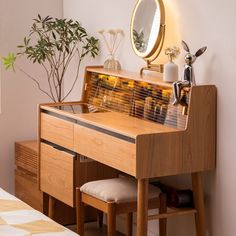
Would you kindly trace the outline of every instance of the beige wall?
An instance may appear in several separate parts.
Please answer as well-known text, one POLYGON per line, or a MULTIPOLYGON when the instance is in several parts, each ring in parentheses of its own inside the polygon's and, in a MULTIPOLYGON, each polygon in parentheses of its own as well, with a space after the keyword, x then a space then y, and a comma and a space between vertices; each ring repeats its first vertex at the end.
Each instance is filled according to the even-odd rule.
MULTIPOLYGON (((15 73, 6 71, 1 67, 1 97, 0 99, 2 107, 0 117, 0 186, 11 192, 14 192, 14 142, 18 140, 31 139, 35 139, 37 130, 37 104, 48 99, 40 93, 34 84, 27 78, 19 72, 15 73)), ((23 0, 19 1, 15 0, 0 0, 0 55, 5 55, 16 50, 15 46, 22 43, 23 37, 27 34, 33 18, 39 13, 44 16, 49 15, 60 17, 62 16, 62 0, 23 0)), ((33 67, 22 60, 18 63, 32 74, 41 77, 42 75, 38 67, 33 67)))
MULTIPOLYGON (((234 236, 236 231, 235 219, 236 215, 236 207, 234 203, 236 195, 234 184, 236 178, 234 149, 234 135, 236 130, 235 119, 235 110, 232 102, 236 100, 235 85, 235 73, 236 33, 232 25, 236 18, 235 10, 236 4, 234 0, 228 0, 226 5, 220 0, 197 1, 191 0, 165 0, 168 12, 173 13, 168 15, 168 30, 172 24, 173 30, 167 32, 169 36, 168 40, 170 45, 182 38, 188 42, 193 51, 204 45, 208 46, 207 52, 195 64, 197 83, 215 83, 218 88, 218 133, 217 160, 218 166, 216 171, 205 175, 206 196, 209 236, 234 236)), ((14 142, 18 140, 35 138, 37 125, 36 104, 47 100, 26 77, 19 73, 15 74, 1 70, 1 96, 2 112, 0 116, 0 186, 13 192, 14 162, 14 142)), ((126 34, 126 38, 121 46, 118 57, 122 64, 124 69, 136 71, 145 63, 133 54, 129 40, 129 22, 136 0, 65 0, 63 8, 65 17, 70 17, 80 20, 89 32, 96 34, 97 30, 103 28, 123 28, 126 34)), ((26 33, 32 19, 36 14, 62 16, 62 0, 23 0, 19 1, 7 0, 0 0, 0 54, 4 56, 7 52, 15 50, 14 46, 18 44, 26 33)), ((182 236, 194 236, 193 219, 179 219, 170 221, 169 228, 169 235, 182 236)), ((102 63, 106 56, 105 49, 102 45, 102 52, 96 61, 86 60, 81 66, 102 63)), ((188 186, 189 179, 171 178, 169 182, 188 186)), ((79 99, 82 79, 81 79, 70 99, 79 99)), ((25 61, 21 61, 22 65, 35 74, 40 75, 40 70, 29 66, 25 61)), ((149 235, 157 235, 156 223, 151 223, 149 229, 149 235)), ((73 74, 72 69, 67 77, 73 74)), ((81 70, 81 78, 84 76, 81 70)))
MULTIPOLYGON (((236 231, 236 206, 235 202, 236 194, 236 190, 234 182, 236 178, 235 140, 236 126, 235 122, 236 114, 235 106, 233 102, 236 101, 236 95, 235 91, 236 85, 235 74, 236 32, 233 25, 236 20, 236 1, 230 0, 223 2, 220 0, 197 1, 193 0, 164 0, 168 12, 167 16, 169 41, 175 42, 182 38, 188 42, 192 50, 195 51, 202 46, 207 45, 208 47, 207 52, 195 63, 196 79, 198 83, 211 83, 216 84, 218 91, 218 122, 217 171, 205 174, 205 192, 207 205, 208 227, 210 236, 234 236, 236 231)), ((145 63, 136 57, 132 51, 129 40, 129 27, 131 14, 136 1, 134 0, 101 0, 97 1, 91 0, 66 0, 64 3, 64 16, 80 20, 89 31, 96 34, 97 30, 103 28, 123 28, 126 34, 126 38, 120 50, 119 57, 124 69, 135 71, 139 69, 145 63)), ((169 235, 180 236, 191 236, 195 235, 193 225, 193 217, 188 219, 184 218, 179 218, 171 221, 169 225, 169 235)), ((103 45, 101 55, 96 61, 86 60, 83 65, 103 63, 106 53, 103 45)), ((180 185, 189 185, 189 179, 179 178, 171 178, 166 181, 180 185)), ((155 227, 157 223, 151 223, 149 228, 150 232, 149 235, 157 235, 155 227)), ((71 98, 78 99, 80 95, 80 83, 71 98)))

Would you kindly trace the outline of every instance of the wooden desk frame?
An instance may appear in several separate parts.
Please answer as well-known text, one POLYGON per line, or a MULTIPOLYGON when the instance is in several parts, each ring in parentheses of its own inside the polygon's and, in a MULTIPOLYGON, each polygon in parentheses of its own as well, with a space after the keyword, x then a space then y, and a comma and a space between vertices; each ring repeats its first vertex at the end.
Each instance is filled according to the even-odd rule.
MULTIPOLYGON (((54 108, 55 104, 43 104, 39 106, 39 150, 41 150, 41 141, 46 140, 57 144, 73 151, 89 157, 97 161, 134 176, 138 182, 137 231, 138 236, 147 236, 147 223, 148 219, 147 208, 148 184, 149 178, 186 174, 191 174, 195 209, 190 210, 189 213, 195 213, 196 226, 197 236, 205 236, 206 232, 204 206, 202 181, 201 172, 215 169, 216 164, 215 160, 216 154, 216 89, 214 85, 192 86, 190 98, 186 129, 169 128, 159 124, 151 124, 147 121, 140 120, 136 118, 113 112, 96 115, 75 115, 54 108), (70 135, 63 139, 63 134, 70 135), (112 122, 115 117, 118 117, 116 121, 112 122), (123 137, 128 137, 128 140, 124 140, 123 137), (111 144, 106 147, 106 143, 111 144), (73 140, 68 142, 73 137, 73 140)), ((148 82, 148 78, 141 78, 136 75, 123 72, 119 73, 91 67, 86 69, 86 79, 91 72, 95 72, 117 76, 140 79, 148 82)), ((156 83, 169 87, 169 85, 157 80, 156 83)), ((77 104, 82 102, 56 104, 58 105, 77 104)), ((153 215, 150 219, 159 218, 153 215)))

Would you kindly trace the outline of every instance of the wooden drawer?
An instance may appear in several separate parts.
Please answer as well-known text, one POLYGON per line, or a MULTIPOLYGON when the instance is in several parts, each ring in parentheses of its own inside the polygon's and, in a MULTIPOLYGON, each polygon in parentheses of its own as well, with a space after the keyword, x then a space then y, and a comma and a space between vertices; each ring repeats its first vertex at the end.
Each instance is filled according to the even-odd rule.
POLYGON ((78 125, 74 125, 74 145, 75 151, 79 153, 88 157, 92 157, 95 160, 114 168, 132 175, 135 176, 136 170, 136 157, 135 159, 136 152, 136 148, 135 144, 115 137, 95 130, 78 125))
POLYGON ((15 195, 20 199, 35 209, 40 211, 43 212, 43 194, 38 188, 37 180, 36 176, 22 169, 16 169, 15 172, 15 195))
POLYGON ((16 166, 24 169, 36 175, 37 175, 38 165, 38 152, 37 141, 35 140, 33 141, 28 141, 16 142, 15 145, 15 162, 16 166))
POLYGON ((74 136, 73 123, 56 117, 45 113, 41 113, 41 128, 40 132, 41 138, 46 140, 64 147, 68 149, 73 150, 73 138, 74 136))
POLYGON ((75 155, 55 148, 51 146, 41 142, 41 148, 40 171, 40 187, 43 192, 45 192, 70 206, 74 206, 75 189, 74 176, 74 169, 75 155))

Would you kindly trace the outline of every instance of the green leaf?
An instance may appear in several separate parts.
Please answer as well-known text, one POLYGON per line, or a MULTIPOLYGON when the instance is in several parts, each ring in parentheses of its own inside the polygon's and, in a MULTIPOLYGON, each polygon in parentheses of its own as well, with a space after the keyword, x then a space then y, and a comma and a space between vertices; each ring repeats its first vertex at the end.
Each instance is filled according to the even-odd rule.
POLYGON ((9 53, 7 57, 4 57, 2 58, 4 67, 6 69, 13 69, 14 72, 14 66, 16 59, 16 55, 13 53, 9 53))

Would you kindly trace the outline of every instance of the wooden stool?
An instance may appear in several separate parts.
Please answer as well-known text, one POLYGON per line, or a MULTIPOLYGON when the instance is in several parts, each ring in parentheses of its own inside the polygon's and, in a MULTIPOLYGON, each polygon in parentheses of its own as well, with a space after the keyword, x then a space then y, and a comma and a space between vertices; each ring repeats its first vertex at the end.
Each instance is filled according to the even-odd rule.
MULTIPOLYGON (((117 178, 88 182, 81 187, 76 189, 76 196, 77 218, 77 231, 80 236, 84 236, 84 204, 90 205, 98 210, 107 214, 107 220, 108 236, 112 236, 116 235, 116 215, 121 214, 127 214, 126 236, 132 236, 132 226, 133 222, 132 217, 132 213, 137 211, 137 184, 135 180, 131 178, 125 177, 121 177, 117 178)), ((151 209, 159 208, 159 213, 165 213, 167 209, 166 208, 166 201, 165 197, 161 193, 160 189, 151 185, 149 187, 149 202, 148 208, 151 209)), ((166 236, 166 219, 161 219, 159 222, 159 236, 166 236)), ((99 220, 99 225, 102 226, 102 216, 99 220)))

